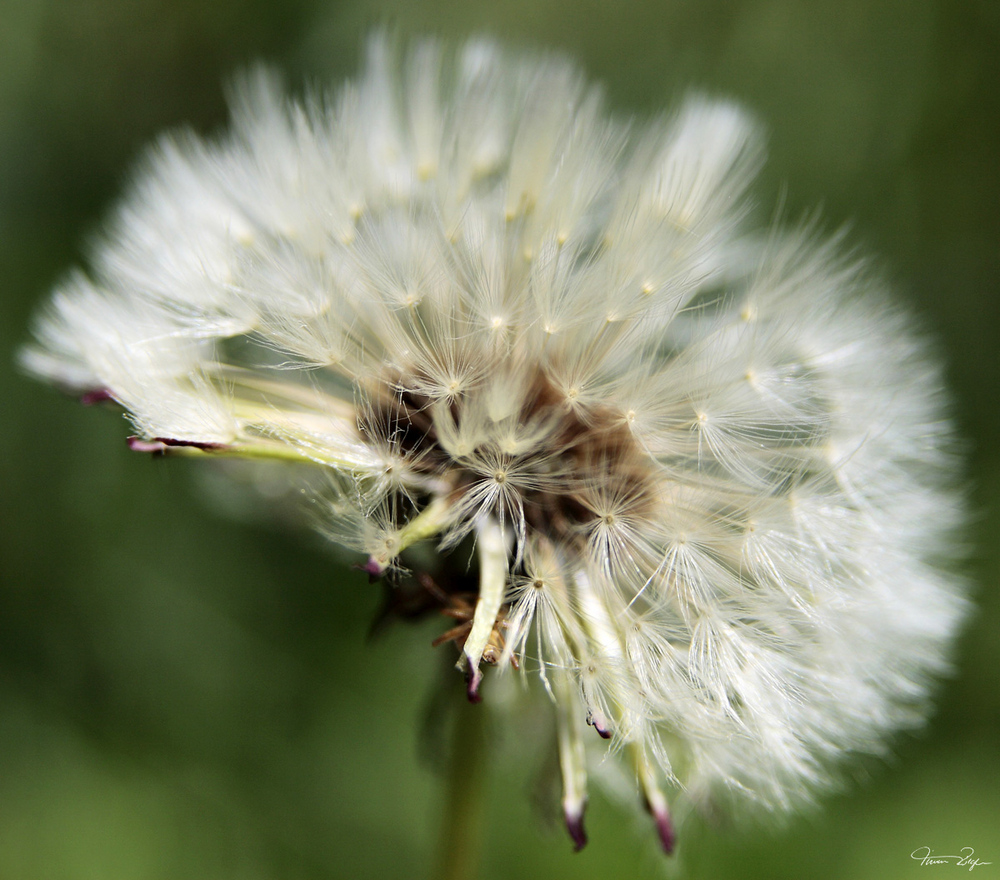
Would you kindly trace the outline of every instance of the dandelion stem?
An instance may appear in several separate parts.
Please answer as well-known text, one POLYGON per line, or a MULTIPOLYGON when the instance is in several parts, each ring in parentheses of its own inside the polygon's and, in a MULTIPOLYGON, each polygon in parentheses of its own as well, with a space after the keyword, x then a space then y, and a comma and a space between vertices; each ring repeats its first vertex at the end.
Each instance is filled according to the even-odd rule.
POLYGON ((446 802, 440 841, 439 870, 434 876, 443 880, 471 880, 478 876, 478 861, 482 842, 483 796, 485 782, 484 751, 485 736, 483 707, 471 704, 464 700, 456 700, 448 766, 446 802))

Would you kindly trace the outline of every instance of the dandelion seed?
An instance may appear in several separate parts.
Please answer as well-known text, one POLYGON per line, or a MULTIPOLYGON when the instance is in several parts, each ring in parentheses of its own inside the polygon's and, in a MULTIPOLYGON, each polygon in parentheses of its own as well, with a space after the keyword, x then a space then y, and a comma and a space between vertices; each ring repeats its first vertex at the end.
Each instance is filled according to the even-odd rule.
POLYGON ((757 129, 741 108, 692 97, 671 120, 626 127, 604 115, 599 94, 561 58, 515 58, 482 41, 449 53, 423 42, 402 58, 376 36, 359 79, 323 100, 291 101, 268 73, 249 76, 235 97, 233 131, 210 144, 188 134, 166 138, 152 151, 94 255, 92 274, 67 278, 36 325, 36 343, 22 354, 27 369, 92 401, 112 400, 128 411, 138 451, 302 462, 329 476, 328 532, 368 556, 368 574, 393 578, 410 546, 433 539, 444 554, 466 539, 475 543, 477 590, 416 574, 456 624, 438 641, 455 642, 471 700, 489 695, 484 665, 535 671, 553 701, 567 824, 576 847, 584 845, 588 752, 602 745, 629 759, 664 849, 675 846, 668 801, 685 797, 698 808, 743 799, 780 811, 810 799, 852 754, 879 753, 892 733, 921 723, 930 679, 941 670, 964 609, 961 584, 940 567, 962 518, 939 366, 869 273, 805 231, 753 236, 742 199, 760 159, 757 129))

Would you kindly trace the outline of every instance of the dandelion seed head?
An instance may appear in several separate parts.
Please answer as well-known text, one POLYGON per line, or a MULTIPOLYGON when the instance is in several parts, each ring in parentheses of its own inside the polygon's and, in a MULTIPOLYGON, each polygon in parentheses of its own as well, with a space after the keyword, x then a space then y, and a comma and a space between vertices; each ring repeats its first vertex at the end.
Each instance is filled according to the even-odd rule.
MULTIPOLYGON (((376 35, 359 78, 329 93, 289 100, 276 76, 255 71, 233 92, 233 128, 213 142, 176 134, 153 148, 94 255, 91 274, 74 273, 57 290, 22 360, 30 372, 83 394, 109 397, 127 410, 143 448, 300 461, 326 475, 325 531, 369 556, 368 573, 392 578, 413 544, 433 540, 444 554, 473 541, 479 587, 468 622, 452 633, 471 698, 479 698, 484 664, 536 673, 555 705, 567 821, 579 846, 586 793, 586 725, 629 758, 665 849, 674 846, 664 785, 705 810, 732 799, 784 810, 811 798, 851 755, 881 752, 892 733, 918 725, 965 607, 960 583, 943 568, 963 512, 939 366, 871 272, 807 229, 757 236, 749 226, 745 194, 762 159, 757 125, 735 104, 694 95, 672 116, 627 126, 611 118, 575 66, 559 57, 517 57, 484 40, 450 51, 429 40, 401 52, 376 35)), ((449 602, 459 592, 446 583, 436 588, 449 602)))

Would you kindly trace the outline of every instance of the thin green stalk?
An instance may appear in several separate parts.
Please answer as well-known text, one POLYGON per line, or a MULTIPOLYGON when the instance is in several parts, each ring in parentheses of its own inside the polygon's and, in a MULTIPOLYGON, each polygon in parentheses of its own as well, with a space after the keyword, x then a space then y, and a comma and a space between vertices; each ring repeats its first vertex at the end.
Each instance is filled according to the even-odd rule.
POLYGON ((486 775, 485 748, 485 707, 462 701, 454 710, 454 727, 452 733, 446 782, 447 788, 438 862, 439 869, 435 876, 441 880, 474 880, 478 875, 478 866, 482 840, 486 775))

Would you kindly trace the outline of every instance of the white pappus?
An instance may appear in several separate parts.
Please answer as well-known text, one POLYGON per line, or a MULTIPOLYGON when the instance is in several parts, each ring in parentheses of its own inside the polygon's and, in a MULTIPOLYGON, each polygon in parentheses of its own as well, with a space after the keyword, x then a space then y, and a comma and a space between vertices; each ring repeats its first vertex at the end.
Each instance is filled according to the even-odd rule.
MULTIPOLYGON (((450 51, 428 40, 401 51, 378 35, 357 80, 296 102, 265 72, 248 76, 235 97, 232 130, 215 140, 170 135, 153 148, 93 256, 92 270, 66 279, 39 320, 23 362, 31 372, 72 390, 122 405, 135 425, 134 449, 307 462, 332 476, 328 531, 367 555, 371 575, 403 578, 399 556, 418 541, 475 546, 477 584, 464 622, 445 636, 457 644, 470 698, 479 699, 483 664, 537 671, 554 703, 567 824, 578 847, 584 844, 587 723, 628 758, 666 850, 675 842, 665 788, 697 805, 742 798, 785 810, 824 787, 847 755, 880 752, 890 734, 923 721, 929 679, 940 671, 965 607, 961 582, 946 567, 963 514, 939 365, 870 272, 811 233, 747 230, 745 193, 762 158, 757 130, 738 105, 693 96, 672 116, 628 124, 610 117, 575 66, 559 58, 511 55, 482 40, 450 51)), ((458 603, 456 587, 428 582, 432 601, 458 603)))

